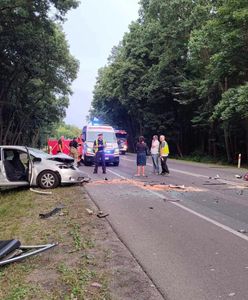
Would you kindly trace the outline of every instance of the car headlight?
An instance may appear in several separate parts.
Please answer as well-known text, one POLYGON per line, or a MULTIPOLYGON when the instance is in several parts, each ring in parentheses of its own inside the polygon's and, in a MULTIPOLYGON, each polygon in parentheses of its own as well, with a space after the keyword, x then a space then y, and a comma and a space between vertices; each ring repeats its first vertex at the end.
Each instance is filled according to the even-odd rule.
POLYGON ((95 152, 93 150, 93 148, 91 148, 87 147, 87 152, 91 153, 95 152))
POLYGON ((120 149, 116 148, 115 147, 114 154, 119 154, 119 150, 120 149))

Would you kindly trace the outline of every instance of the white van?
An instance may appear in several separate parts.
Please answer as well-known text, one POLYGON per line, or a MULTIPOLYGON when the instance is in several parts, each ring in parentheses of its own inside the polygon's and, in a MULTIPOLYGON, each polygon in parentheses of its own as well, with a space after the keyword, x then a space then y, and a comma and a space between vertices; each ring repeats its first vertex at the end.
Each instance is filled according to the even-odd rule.
POLYGON ((83 157, 85 166, 94 164, 94 158, 95 154, 93 148, 94 141, 98 138, 98 134, 101 133, 103 134, 103 139, 106 141, 105 158, 106 163, 113 164, 114 166, 118 166, 119 164, 119 150, 115 133, 115 131, 112 126, 104 125, 88 125, 83 127, 83 130, 82 137, 84 140, 84 157, 83 157))

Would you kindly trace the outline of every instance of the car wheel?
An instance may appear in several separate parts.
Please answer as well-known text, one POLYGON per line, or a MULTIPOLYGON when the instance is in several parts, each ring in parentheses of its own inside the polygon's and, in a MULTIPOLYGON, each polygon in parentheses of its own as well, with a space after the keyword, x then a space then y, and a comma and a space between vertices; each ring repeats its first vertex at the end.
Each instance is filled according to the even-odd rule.
POLYGON ((45 189, 51 189, 56 188, 59 184, 59 179, 57 175, 52 171, 47 170, 49 171, 44 171, 39 174, 37 181, 40 188, 45 189))

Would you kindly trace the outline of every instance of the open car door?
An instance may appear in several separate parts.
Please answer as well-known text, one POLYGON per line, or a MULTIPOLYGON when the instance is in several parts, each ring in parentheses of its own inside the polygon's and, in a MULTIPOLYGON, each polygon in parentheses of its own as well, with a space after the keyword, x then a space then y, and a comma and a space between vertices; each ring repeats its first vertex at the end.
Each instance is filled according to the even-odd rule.
POLYGON ((26 147, 25 147, 27 152, 28 162, 27 161, 28 173, 28 180, 30 186, 33 182, 33 174, 34 164, 30 153, 28 148, 26 147))
POLYGON ((0 186, 3 187, 9 187, 28 186, 29 184, 29 162, 30 160, 27 152, 25 151, 9 147, 10 148, 2 148, 1 151, 1 179, 0 186))

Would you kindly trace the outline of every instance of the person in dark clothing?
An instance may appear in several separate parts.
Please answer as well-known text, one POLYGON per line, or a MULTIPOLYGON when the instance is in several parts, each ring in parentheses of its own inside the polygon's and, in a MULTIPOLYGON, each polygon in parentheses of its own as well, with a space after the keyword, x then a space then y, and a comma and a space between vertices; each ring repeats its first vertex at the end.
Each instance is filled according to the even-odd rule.
POLYGON ((146 157, 148 149, 147 144, 146 144, 143 136, 140 136, 139 139, 139 141, 136 146, 137 158, 137 174, 136 172, 135 176, 140 176, 141 171, 142 172, 142 176, 146 176, 145 175, 146 157))
POLYGON ((103 138, 103 134, 99 133, 101 134, 98 134, 98 138, 94 141, 94 146, 93 146, 95 153, 95 164, 94 173, 96 174, 98 171, 98 167, 101 161, 102 165, 102 168, 103 174, 106 174, 105 154, 104 150, 106 146, 106 143, 103 138))
POLYGON ((78 144, 76 140, 76 138, 73 138, 72 142, 71 140, 69 144, 70 150, 70 157, 71 155, 74 159, 74 163, 77 167, 78 159, 78 152, 77 147, 78 149, 78 144))

